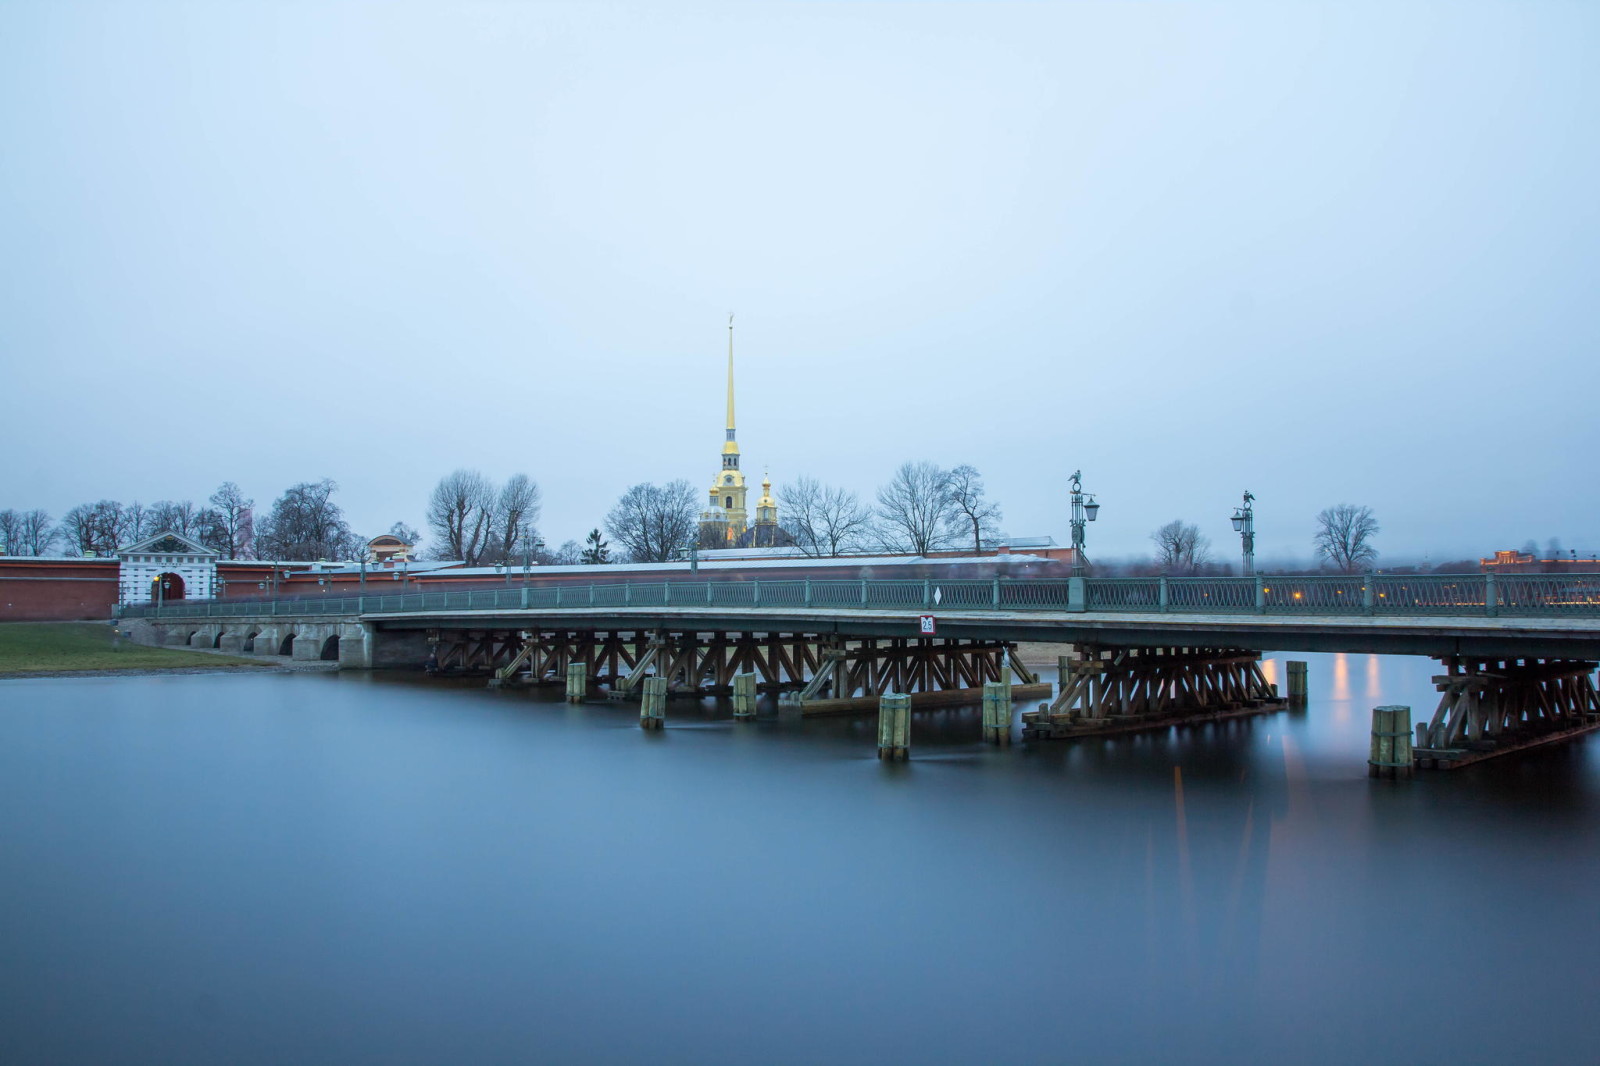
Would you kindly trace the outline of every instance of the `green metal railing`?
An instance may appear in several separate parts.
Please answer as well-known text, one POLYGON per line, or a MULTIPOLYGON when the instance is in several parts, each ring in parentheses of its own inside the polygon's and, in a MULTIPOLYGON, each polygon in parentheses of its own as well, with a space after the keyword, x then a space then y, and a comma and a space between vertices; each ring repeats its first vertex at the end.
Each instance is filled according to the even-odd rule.
POLYGON ((707 607, 752 610, 799 608, 918 611, 1026 611, 1199 614, 1528 616, 1600 615, 1600 574, 1379 576, 1269 576, 1230 578, 1110 578, 950 580, 742 580, 622 582, 340 596, 185 602, 123 607, 123 617, 196 618, 370 614, 468 610, 497 611, 530 609, 707 607))

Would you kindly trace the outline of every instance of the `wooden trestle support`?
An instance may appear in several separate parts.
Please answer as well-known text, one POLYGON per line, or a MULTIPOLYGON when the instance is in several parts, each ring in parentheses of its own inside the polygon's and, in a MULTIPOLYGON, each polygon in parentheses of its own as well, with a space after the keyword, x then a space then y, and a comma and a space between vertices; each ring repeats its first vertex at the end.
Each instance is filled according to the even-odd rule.
POLYGON ((1432 679, 1442 698, 1429 723, 1417 723, 1412 758, 1419 767, 1451 769, 1484 759, 1568 738, 1600 728, 1600 703, 1593 677, 1597 662, 1571 659, 1493 659, 1442 657, 1447 672, 1432 679))
POLYGON ((1113 648, 1079 644, 1072 655, 1059 658, 1060 692, 1048 707, 1022 713, 1024 739, 1056 739, 1144 730, 1173 724, 1276 711, 1289 706, 1262 674, 1259 652, 1232 648, 1158 647, 1113 648))
POLYGON ((590 686, 604 686, 611 698, 635 697, 646 676, 666 678, 674 696, 731 696, 737 674, 755 673, 759 692, 780 693, 805 716, 876 712, 880 694, 909 693, 915 706, 981 703, 985 684, 1017 678, 1012 695, 1021 700, 1048 696, 1050 688, 1016 658, 1014 645, 1001 642, 910 638, 844 640, 832 634, 550 630, 474 630, 429 632, 439 673, 492 673, 492 687, 568 682, 570 665, 586 664, 590 686))

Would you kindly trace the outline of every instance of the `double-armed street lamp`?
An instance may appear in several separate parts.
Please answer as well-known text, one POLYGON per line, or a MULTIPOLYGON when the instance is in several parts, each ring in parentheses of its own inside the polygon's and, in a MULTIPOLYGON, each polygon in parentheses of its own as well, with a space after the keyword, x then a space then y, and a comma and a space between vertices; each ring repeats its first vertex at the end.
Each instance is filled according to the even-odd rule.
POLYGON ((1095 521, 1100 507, 1092 494, 1086 495, 1081 488, 1081 471, 1075 471, 1071 477, 1071 537, 1073 554, 1072 573, 1074 577, 1083 576, 1086 570, 1084 551, 1086 522, 1095 521))
POLYGON ((698 537, 698 533, 695 533, 686 543, 683 549, 690 564, 690 572, 698 572, 698 552, 699 548, 698 537))
POLYGON ((1242 505, 1236 508, 1231 520, 1234 530, 1240 533, 1242 542, 1243 572, 1244 576, 1253 576, 1255 572, 1254 556, 1253 495, 1247 490, 1243 495, 1242 505))

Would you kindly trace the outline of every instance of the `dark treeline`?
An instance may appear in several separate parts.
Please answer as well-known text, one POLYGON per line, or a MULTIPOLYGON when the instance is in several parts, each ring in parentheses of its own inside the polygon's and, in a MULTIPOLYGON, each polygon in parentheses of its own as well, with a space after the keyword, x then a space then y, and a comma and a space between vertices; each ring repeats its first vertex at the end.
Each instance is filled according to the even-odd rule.
MULTIPOLYGON (((613 562, 660 562, 680 558, 692 544, 709 550, 727 542, 703 531, 704 498, 686 481, 630 486, 582 544, 570 539, 551 551, 538 533, 543 498, 537 481, 520 472, 498 485, 477 470, 459 469, 441 478, 429 495, 425 511, 433 559, 462 561, 469 566, 538 564, 597 565, 613 562)), ((355 560, 365 551, 366 539, 354 533, 333 497, 339 488, 331 479, 293 484, 261 514, 235 483, 226 481, 200 506, 189 500, 126 504, 107 499, 72 507, 58 522, 43 510, 0 510, 0 551, 11 555, 104 554, 162 532, 174 532, 233 559, 355 560)), ((807 476, 796 477, 778 492, 778 529, 772 542, 818 558, 880 552, 923 554, 951 550, 983 551, 1002 538, 1000 506, 988 497, 981 474, 968 464, 945 468, 929 462, 904 462, 868 503, 854 492, 807 476)), ((1176 518, 1151 532, 1152 554, 1091 567, 1101 575, 1221 576, 1241 572, 1239 565, 1219 559, 1209 538, 1194 524, 1176 518)), ((1274 567, 1276 572, 1359 572, 1376 566, 1378 523, 1370 508, 1342 502, 1317 514, 1310 543, 1317 561, 1307 568, 1274 567)), ((1478 570, 1477 559, 1391 569, 1456 574, 1478 570)), ((1543 551, 1531 540, 1521 550, 1528 560, 1562 558, 1561 544, 1552 538, 1543 551)), ((416 549, 422 539, 416 530, 398 521, 387 532, 416 549)))
MULTIPOLYGON (((0 546, 7 554, 40 556, 57 552, 73 555, 106 555, 161 533, 175 533, 232 559, 352 560, 362 553, 366 541, 353 532, 332 497, 338 485, 327 479, 291 485, 263 515, 255 513, 255 503, 234 482, 225 482, 200 506, 190 500, 124 503, 107 499, 75 506, 55 522, 46 511, 0 511, 0 546)), ((409 535, 408 543, 414 543, 416 534, 398 522, 392 532, 409 535)))

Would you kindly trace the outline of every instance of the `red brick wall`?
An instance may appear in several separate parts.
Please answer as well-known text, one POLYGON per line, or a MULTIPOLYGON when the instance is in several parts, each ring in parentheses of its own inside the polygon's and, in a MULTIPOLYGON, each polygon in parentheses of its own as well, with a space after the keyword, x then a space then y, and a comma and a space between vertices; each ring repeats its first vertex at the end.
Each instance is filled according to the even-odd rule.
POLYGON ((119 564, 114 560, 40 560, 23 557, 0 557, 0 621, 98 620, 111 618, 118 598, 119 564))

